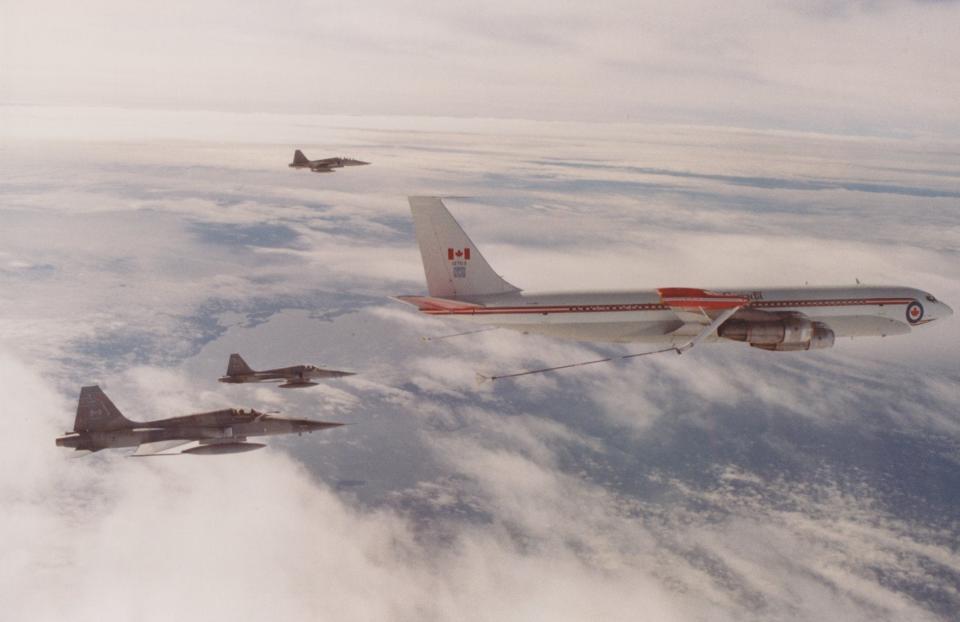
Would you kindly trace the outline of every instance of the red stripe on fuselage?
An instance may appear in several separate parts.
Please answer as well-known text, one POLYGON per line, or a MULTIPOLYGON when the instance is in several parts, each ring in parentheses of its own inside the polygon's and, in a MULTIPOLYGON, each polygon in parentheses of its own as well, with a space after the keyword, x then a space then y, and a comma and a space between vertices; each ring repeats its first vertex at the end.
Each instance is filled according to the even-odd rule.
MULTIPOLYGON (((439 315, 543 314, 566 313, 605 313, 671 310, 670 306, 658 303, 628 303, 626 304, 607 304, 552 306, 507 307, 476 307, 452 309, 421 309, 423 313, 439 315)), ((788 309, 810 307, 870 306, 908 304, 914 300, 910 298, 890 298, 848 299, 751 301, 745 308, 769 309, 788 309)))
POLYGON ((690 309, 728 309, 742 306, 748 302, 749 298, 736 294, 718 293, 706 290, 694 288, 660 288, 658 292, 663 303, 673 308, 690 309))

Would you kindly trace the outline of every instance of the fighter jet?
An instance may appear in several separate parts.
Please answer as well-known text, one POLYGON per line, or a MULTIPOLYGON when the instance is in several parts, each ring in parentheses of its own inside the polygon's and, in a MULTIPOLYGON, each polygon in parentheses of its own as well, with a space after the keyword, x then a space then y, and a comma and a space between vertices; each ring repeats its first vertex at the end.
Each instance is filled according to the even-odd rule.
POLYGON ((286 381, 278 386, 282 388, 303 388, 317 385, 311 378, 335 378, 355 375, 354 373, 320 368, 310 365, 302 365, 259 371, 252 370, 239 354, 235 353, 230 355, 226 375, 218 379, 222 383, 235 383, 286 381))
POLYGON ((543 292, 525 292, 506 281, 492 268, 438 197, 410 197, 409 201, 424 268, 429 296, 398 296, 427 315, 463 319, 512 330, 592 342, 644 342, 681 353, 702 342, 732 343, 740 342, 759 349, 778 352, 814 350, 832 347, 836 337, 860 337, 904 334, 953 314, 951 308, 928 292, 911 287, 889 286, 706 289, 699 287, 661 287, 653 290, 543 292))
POLYGON ((294 159, 288 166, 292 168, 307 168, 316 173, 333 173, 335 168, 340 168, 348 166, 358 166, 371 164, 368 162, 340 157, 313 160, 309 160, 300 150, 295 150, 294 159))
POLYGON ((135 456, 187 454, 220 454, 245 452, 265 447, 262 443, 247 442, 247 437, 310 432, 341 426, 341 423, 282 417, 253 410, 227 409, 144 422, 134 422, 124 416, 98 386, 88 386, 81 389, 73 431, 55 440, 58 446, 94 452, 109 448, 137 447, 135 456))

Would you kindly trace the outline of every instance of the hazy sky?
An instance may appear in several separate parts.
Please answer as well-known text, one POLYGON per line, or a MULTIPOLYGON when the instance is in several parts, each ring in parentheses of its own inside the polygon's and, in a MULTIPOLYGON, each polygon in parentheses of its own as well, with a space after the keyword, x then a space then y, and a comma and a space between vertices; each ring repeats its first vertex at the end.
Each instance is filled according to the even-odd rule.
POLYGON ((657 122, 668 121, 889 134, 905 132, 955 133, 960 105, 960 37, 956 36, 960 7, 958 2, 876 0, 795 2, 738 1, 722 2, 615 0, 600 2, 505 1, 485 2, 411 1, 339 2, 288 0, 266 3, 243 0, 136 2, 115 0, 31 2, 0 0, 0 103, 60 104, 287 112, 428 115, 657 122))

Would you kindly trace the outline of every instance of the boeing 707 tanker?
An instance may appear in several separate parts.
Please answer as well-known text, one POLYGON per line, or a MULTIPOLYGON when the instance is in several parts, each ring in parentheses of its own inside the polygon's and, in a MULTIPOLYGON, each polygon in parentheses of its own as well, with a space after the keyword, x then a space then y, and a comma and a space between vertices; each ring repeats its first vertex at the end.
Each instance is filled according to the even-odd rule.
POLYGON ((409 199, 427 283, 428 296, 398 296, 427 315, 463 319, 501 328, 590 342, 626 343, 645 342, 682 352, 702 342, 740 342, 768 351, 805 351, 833 347, 836 338, 899 335, 952 315, 952 309, 929 292, 906 286, 712 288, 667 286, 646 290, 614 291, 524 292, 495 272, 438 197, 413 197, 409 199))

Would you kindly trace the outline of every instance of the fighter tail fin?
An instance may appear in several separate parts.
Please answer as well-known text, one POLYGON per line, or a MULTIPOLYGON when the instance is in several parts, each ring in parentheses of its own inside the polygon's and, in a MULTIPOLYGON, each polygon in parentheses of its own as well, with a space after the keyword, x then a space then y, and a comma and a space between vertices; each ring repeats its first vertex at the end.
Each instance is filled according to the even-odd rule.
POLYGON ((310 161, 306 157, 300 149, 296 150, 295 151, 293 163, 295 164, 308 165, 310 161))
POLYGON ((438 197, 409 197, 417 239, 420 249, 430 296, 444 298, 477 296, 515 292, 520 290, 500 277, 487 262, 438 197))
POLYGON ((245 362, 239 354, 235 353, 230 355, 226 376, 232 376, 252 374, 256 372, 245 362))
POLYGON ((136 424, 124 416, 98 386, 94 385, 81 388, 74 427, 74 432, 91 432, 117 430, 132 427, 136 424))

